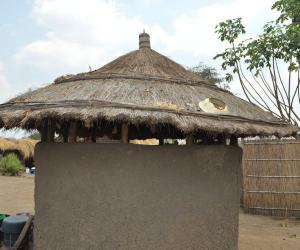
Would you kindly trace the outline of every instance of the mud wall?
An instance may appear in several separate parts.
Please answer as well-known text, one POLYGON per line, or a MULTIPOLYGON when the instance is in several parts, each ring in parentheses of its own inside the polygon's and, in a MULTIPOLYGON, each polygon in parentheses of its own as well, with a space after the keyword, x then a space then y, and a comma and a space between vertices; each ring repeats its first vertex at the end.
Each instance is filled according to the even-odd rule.
POLYGON ((117 144, 95 144, 89 143, 67 144, 59 144, 43 143, 36 146, 36 162, 37 168, 35 192, 35 227, 34 238, 36 250, 53 250, 58 249, 71 250, 75 249, 120 250, 208 250, 237 250, 238 234, 239 191, 238 168, 240 167, 242 151, 238 148, 227 146, 148 146, 117 144))

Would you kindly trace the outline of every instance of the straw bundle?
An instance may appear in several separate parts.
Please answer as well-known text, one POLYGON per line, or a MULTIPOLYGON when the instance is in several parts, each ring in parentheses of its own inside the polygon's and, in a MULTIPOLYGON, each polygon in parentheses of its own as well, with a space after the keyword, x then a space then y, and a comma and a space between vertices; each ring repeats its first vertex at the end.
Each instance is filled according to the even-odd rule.
POLYGON ((35 146, 36 145, 38 141, 30 139, 25 139, 13 140, 2 138, 0 140, 0 151, 5 152, 19 152, 19 153, 25 160, 33 157, 34 156, 34 152, 35 146))
POLYGON ((29 158, 34 156, 34 152, 35 146, 36 145, 38 141, 37 140, 27 139, 21 139, 16 141, 17 147, 22 154, 25 159, 29 158))
POLYGON ((159 145, 159 140, 152 138, 154 139, 139 140, 135 139, 137 140, 132 140, 129 142, 133 144, 144 145, 159 145))
POLYGON ((277 216, 300 216, 300 141, 294 141, 293 141, 249 142, 244 144, 243 167, 243 204, 246 212, 258 214, 265 214, 277 216))
POLYGON ((0 139, 0 151, 4 152, 7 151, 13 151, 17 149, 16 145, 13 141, 6 139, 0 139))

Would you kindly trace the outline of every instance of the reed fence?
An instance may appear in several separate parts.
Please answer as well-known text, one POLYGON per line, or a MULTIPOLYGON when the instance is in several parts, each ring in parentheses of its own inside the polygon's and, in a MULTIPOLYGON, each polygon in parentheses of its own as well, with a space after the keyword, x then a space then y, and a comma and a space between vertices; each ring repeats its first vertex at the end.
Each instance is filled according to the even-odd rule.
POLYGON ((247 141, 243 143, 243 158, 242 191, 241 199, 245 212, 250 213, 276 216, 295 217, 300 217, 300 140, 290 140, 288 141, 247 141))

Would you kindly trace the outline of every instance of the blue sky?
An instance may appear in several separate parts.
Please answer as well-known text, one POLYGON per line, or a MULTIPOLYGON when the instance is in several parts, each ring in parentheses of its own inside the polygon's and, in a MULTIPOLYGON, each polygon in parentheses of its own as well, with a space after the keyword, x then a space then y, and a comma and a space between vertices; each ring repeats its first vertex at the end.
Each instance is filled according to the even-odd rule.
MULTIPOLYGON (((214 32, 215 25, 220 21, 230 18, 243 17, 249 36, 258 34, 264 24, 275 18, 270 9, 274 0, 187 0, 109 0, 0 0, 0 102, 6 101, 10 98, 31 88, 36 88, 52 82, 59 75, 88 71, 90 66, 94 69, 98 68, 121 54, 138 48, 138 34, 144 29, 150 33, 152 48, 170 57, 185 66, 196 66, 200 61, 219 69, 219 63, 211 59, 224 47, 219 42, 214 32)), ((232 83, 232 92, 242 95, 237 83, 232 83)))

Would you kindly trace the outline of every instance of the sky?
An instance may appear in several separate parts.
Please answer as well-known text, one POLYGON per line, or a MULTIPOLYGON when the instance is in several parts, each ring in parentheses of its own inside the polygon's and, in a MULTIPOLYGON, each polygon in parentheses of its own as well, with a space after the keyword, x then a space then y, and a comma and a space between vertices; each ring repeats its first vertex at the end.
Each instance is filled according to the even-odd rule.
MULTIPOLYGON (((166 0, 20 0, 0 0, 0 104, 19 94, 53 82, 58 76, 89 71, 89 65, 93 70, 100 67, 124 53, 134 50, 138 48, 138 34, 145 30, 151 35, 151 48, 171 58, 184 66, 195 66, 201 62, 219 69, 221 62, 211 59, 225 47, 219 41, 214 31, 216 23, 231 18, 242 17, 247 30, 247 36, 254 36, 260 33, 262 27, 265 23, 274 19, 275 13, 270 10, 274 0, 166 0)), ((242 97, 242 93, 237 83, 231 83, 231 91, 242 97)))

